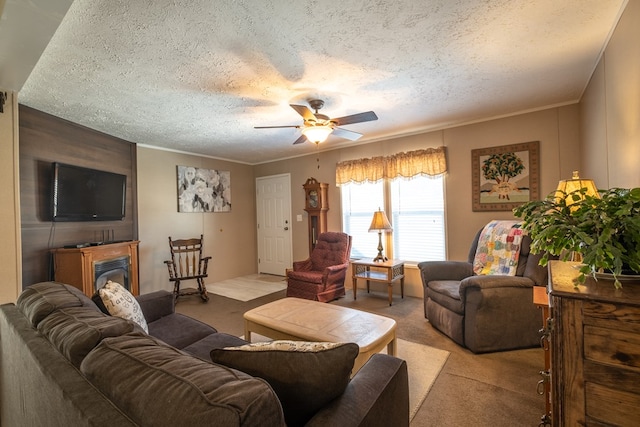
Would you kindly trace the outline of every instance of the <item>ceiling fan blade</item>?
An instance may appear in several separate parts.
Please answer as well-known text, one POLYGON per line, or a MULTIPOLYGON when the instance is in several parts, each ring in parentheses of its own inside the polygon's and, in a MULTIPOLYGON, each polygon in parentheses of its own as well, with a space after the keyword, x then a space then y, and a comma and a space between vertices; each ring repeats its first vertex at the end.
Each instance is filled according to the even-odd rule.
POLYGON ((337 127, 334 127, 332 134, 333 135, 346 139, 353 141, 357 140, 358 139, 363 136, 362 134, 341 128, 337 127))
POLYGON ((365 112, 351 115, 338 118, 331 119, 331 121, 336 123, 339 126, 357 123, 377 120, 378 118, 376 114, 372 111, 368 111, 370 112, 365 112))
POLYGON ((283 125, 279 126, 256 126, 253 128, 258 129, 279 128, 299 128, 302 126, 298 125, 283 125))
POLYGON ((290 104, 291 107, 303 117, 305 121, 316 121, 316 117, 313 113, 308 107, 300 105, 290 104))
POLYGON ((294 145, 303 143, 307 141, 307 139, 305 135, 301 135, 293 144, 294 145))

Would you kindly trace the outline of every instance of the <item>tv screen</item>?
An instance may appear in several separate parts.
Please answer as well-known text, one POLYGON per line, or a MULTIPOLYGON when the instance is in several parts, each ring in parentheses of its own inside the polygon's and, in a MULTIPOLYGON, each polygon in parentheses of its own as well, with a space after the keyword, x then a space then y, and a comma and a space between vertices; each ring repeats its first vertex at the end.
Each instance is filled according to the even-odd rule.
POLYGON ((122 220, 125 215, 126 185, 126 176, 119 174, 54 162, 53 167, 53 221, 99 221, 122 220))

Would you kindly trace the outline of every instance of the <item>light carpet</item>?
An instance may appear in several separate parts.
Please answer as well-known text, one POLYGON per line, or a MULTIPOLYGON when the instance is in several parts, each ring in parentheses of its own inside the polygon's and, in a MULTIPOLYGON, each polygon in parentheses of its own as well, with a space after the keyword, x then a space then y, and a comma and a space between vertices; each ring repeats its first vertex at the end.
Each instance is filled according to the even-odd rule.
POLYGON ((264 274, 251 274, 206 285, 208 293, 212 293, 244 302, 286 289, 287 284, 284 276, 280 276, 264 274))
MULTIPOLYGON (((408 341, 397 339, 397 356, 407 362, 409 385, 409 395, 410 421, 414 417, 427 396, 432 386, 447 360, 450 353, 447 351, 408 341)), ((271 339, 255 333, 251 333, 252 342, 270 341, 271 339)), ((386 354, 386 348, 381 352, 386 354)))
POLYGON ((397 357, 404 359, 407 363, 408 370, 409 388, 410 421, 413 418, 424 401, 445 363, 450 353, 447 351, 408 341, 397 339, 397 357))

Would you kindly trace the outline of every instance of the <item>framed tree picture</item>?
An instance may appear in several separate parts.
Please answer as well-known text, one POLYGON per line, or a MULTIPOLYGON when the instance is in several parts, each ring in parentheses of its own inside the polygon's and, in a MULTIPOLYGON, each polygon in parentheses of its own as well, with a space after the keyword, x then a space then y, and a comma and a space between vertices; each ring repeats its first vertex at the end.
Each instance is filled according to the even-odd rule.
POLYGON ((177 166, 178 212, 231 212, 231 195, 230 172, 192 167, 190 166, 177 166))
POLYGON ((539 141, 523 143, 472 150, 472 199, 473 211, 508 211, 525 202, 539 199, 539 141))

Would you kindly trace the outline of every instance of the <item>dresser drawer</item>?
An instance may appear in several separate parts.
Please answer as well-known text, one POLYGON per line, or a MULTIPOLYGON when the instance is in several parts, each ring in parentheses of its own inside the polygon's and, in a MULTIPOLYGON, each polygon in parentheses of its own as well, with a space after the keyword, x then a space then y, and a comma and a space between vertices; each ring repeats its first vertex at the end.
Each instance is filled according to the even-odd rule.
POLYGON ((587 382, 585 385, 585 405, 587 425, 598 425, 602 423, 609 425, 634 427, 638 425, 638 420, 636 416, 640 402, 640 395, 635 394, 622 391, 587 382))
POLYGON ((586 325, 600 326, 614 330, 623 330, 640 334, 640 306, 636 304, 618 304, 610 302, 590 301, 585 301, 582 308, 583 322, 586 325))
POLYGON ((630 332, 602 327, 585 325, 584 330, 584 351, 585 359, 609 365, 631 367, 640 369, 640 335, 630 332))

